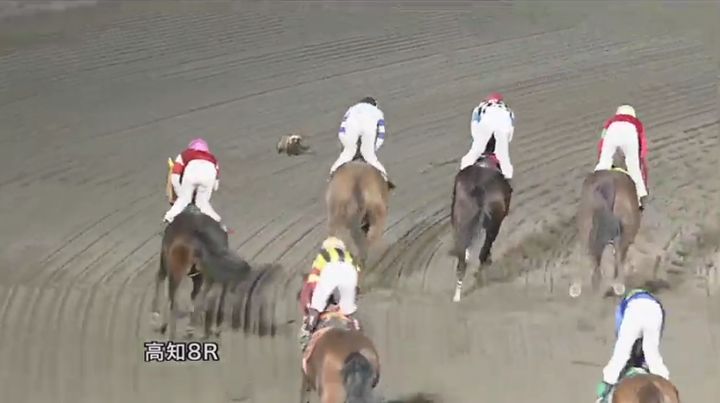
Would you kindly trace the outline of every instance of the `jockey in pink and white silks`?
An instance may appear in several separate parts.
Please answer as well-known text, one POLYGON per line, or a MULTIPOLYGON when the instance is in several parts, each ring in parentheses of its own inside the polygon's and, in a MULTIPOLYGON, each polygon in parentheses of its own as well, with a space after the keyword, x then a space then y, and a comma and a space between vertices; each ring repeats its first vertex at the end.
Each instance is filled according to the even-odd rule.
POLYGON ((470 149, 466 155, 462 157, 460 165, 461 170, 474 164, 485 151, 489 141, 494 137, 495 141, 495 148, 494 152, 498 160, 502 174, 508 180, 512 179, 513 171, 509 153, 509 145, 512 140, 514 129, 514 113, 504 102, 503 94, 497 93, 492 93, 473 110, 471 120, 471 134, 473 141, 470 149))
POLYGON ((385 168, 379 161, 376 154, 384 142, 386 134, 384 114, 378 107, 377 101, 371 97, 366 97, 348 109, 344 115, 338 134, 343 150, 338 158, 330 169, 330 176, 342 165, 351 161, 357 152, 358 140, 360 140, 360 152, 364 160, 381 172, 387 182, 388 176, 385 168))
POLYGON ((193 194, 195 194, 195 206, 203 213, 220 222, 221 218, 211 205, 210 200, 213 190, 217 190, 219 186, 219 164, 216 158, 210 151, 207 142, 203 139, 199 138, 191 141, 186 149, 176 157, 172 170, 171 181, 177 195, 177 198, 173 205, 165 214, 164 221, 170 223, 192 202, 193 194))

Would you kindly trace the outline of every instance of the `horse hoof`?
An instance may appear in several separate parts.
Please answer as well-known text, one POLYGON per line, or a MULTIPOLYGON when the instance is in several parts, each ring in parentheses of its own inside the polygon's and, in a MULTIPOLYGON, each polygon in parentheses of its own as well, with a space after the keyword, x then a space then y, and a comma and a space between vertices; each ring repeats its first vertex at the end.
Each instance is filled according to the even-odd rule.
POLYGON ((161 328, 162 324, 161 317, 160 313, 156 312, 152 312, 150 320, 150 324, 153 329, 157 331, 161 328))
POLYGON ((456 289, 456 290, 453 297, 453 302, 459 302, 461 299, 461 291, 460 289, 456 289))
POLYGON ((579 283, 573 283, 569 288, 569 294, 571 298, 576 298, 580 296, 582 292, 582 285, 579 283))
POLYGON ((617 283, 612 286, 614 292, 616 296, 620 296, 624 294, 626 289, 625 285, 621 283, 617 283))

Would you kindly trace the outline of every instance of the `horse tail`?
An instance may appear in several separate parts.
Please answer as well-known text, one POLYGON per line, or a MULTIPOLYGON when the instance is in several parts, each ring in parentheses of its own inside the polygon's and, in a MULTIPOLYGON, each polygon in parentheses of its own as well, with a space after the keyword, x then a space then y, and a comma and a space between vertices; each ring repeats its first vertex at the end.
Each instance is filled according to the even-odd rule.
POLYGON ((363 403, 370 402, 370 396, 373 386, 373 381, 375 378, 375 370, 370 362, 365 356, 358 352, 352 352, 345 360, 341 371, 345 390, 347 403, 363 403))
POLYGON ((212 280, 224 283, 230 282, 236 284, 246 279, 251 271, 250 264, 225 247, 216 246, 204 231, 195 231, 194 234, 197 245, 198 252, 198 259, 203 269, 203 274, 208 276, 212 280))
POLYGON ((479 225, 487 219, 486 198, 486 192, 481 186, 474 186, 471 191, 466 190, 466 186, 462 181, 462 177, 458 173, 452 195, 451 218, 454 229, 454 246, 449 254, 460 259, 464 257, 466 249, 468 248, 479 231, 479 225))
POLYGON ((600 184, 595 191, 595 205, 593 210, 592 225, 589 238, 590 251, 597 261, 600 261, 605 246, 619 237, 622 231, 622 225, 620 219, 614 215, 613 211, 615 195, 615 189, 611 181, 600 184))
POLYGON ((662 392, 653 382, 649 382, 638 390, 638 401, 645 403, 666 403, 662 392))

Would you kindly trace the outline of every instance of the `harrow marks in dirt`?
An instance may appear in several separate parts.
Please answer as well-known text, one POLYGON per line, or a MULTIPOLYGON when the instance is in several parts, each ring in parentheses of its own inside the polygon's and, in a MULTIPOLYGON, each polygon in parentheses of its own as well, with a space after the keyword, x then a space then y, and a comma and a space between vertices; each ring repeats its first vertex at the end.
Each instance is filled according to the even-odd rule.
POLYGON ((712 223, 720 192, 715 176, 718 151, 717 74, 701 32, 682 30, 687 21, 702 23, 688 8, 669 15, 643 3, 618 10, 523 3, 435 7, 426 3, 395 6, 252 4, 110 4, 16 22, 2 20, 0 54, 0 318, 0 400, 17 402, 284 401, 296 398, 299 379, 294 337, 298 318, 295 296, 325 230, 324 192, 327 169, 338 152, 335 135, 344 108, 364 95, 377 96, 386 113, 390 135, 379 155, 400 189, 392 194, 386 242, 370 260, 360 313, 383 358, 382 394, 391 397, 417 392, 436 392, 449 401, 474 402, 478 400, 571 402, 587 399, 598 370, 574 365, 579 361, 601 363, 607 356, 611 309, 598 303, 584 310, 552 295, 571 271, 584 269, 572 256, 575 208, 582 178, 593 167, 600 125, 619 102, 632 102, 649 129, 652 199, 631 258, 639 268, 651 268, 672 285, 665 302, 673 313, 663 351, 683 395, 695 402, 720 394, 711 346, 717 344, 719 315, 702 300, 717 289, 717 229, 712 223), (240 287, 237 320, 244 332, 222 334, 219 363, 144 363, 141 342, 155 338, 147 323, 152 280, 158 261, 163 198, 163 159, 197 135, 206 137, 223 162, 224 180, 212 202, 234 230, 230 245, 256 264, 277 263, 240 287), (464 288, 469 297, 460 305, 451 304, 454 263, 448 256, 450 190, 459 159, 469 146, 468 121, 472 106, 489 90, 502 90, 519 118, 511 150, 516 172, 510 217, 505 220, 484 282, 464 288), (283 159, 273 149, 278 133, 303 132, 316 154, 283 159), (524 387, 507 388, 507 379, 524 387))

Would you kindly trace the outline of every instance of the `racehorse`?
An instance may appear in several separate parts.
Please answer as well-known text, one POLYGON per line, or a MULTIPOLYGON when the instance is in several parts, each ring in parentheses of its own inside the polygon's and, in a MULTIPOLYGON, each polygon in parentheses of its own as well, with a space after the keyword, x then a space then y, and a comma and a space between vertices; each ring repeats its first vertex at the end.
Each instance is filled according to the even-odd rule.
POLYGON ((368 403, 375 402, 372 391, 379 381, 380 373, 379 356, 371 340, 361 332, 354 329, 350 320, 339 312, 326 312, 320 315, 317 328, 303 354, 303 373, 301 385, 301 403, 309 402, 309 392, 317 390, 322 403, 368 403))
MULTIPOLYGON (((614 253, 613 291, 618 295, 624 294, 626 273, 625 264, 628 250, 640 228, 641 214, 636 194, 635 184, 627 172, 619 168, 592 172, 588 175, 583 184, 579 208, 576 219, 580 244, 586 246, 593 264, 591 283, 594 290, 598 291, 602 279, 601 266, 603 252, 607 245, 611 245, 614 253)), ((581 294, 582 284, 578 276, 570 287, 570 295, 575 298, 581 294)))
POLYGON ((394 186, 387 183, 380 172, 370 164, 358 159, 357 153, 355 159, 339 167, 334 173, 328 185, 325 196, 327 209, 329 236, 335 236, 345 241, 352 240, 354 247, 350 248, 352 255, 358 257, 360 267, 364 266, 367 255, 367 249, 382 237, 388 213, 388 204, 389 192, 394 186))
POLYGON ((610 398, 612 403, 680 403, 679 393, 674 385, 669 381, 662 377, 649 373, 645 366, 645 361, 642 349, 642 339, 638 339, 634 344, 629 362, 623 370, 619 381, 610 393, 610 398))
POLYGON ((461 298, 463 280, 466 272, 469 255, 469 249, 474 239, 480 235, 480 224, 485 232, 484 242, 479 255, 480 265, 491 263, 491 248, 500 230, 501 225, 509 210, 512 190, 510 184, 504 177, 499 168, 499 163, 494 154, 485 152, 475 164, 464 169, 456 174, 453 187, 451 209, 451 220, 454 244, 449 254, 458 259, 456 269, 457 282, 453 301, 458 302, 461 298))
POLYGON ((159 269, 156 275, 155 292, 151 305, 154 325, 163 333, 168 324, 160 321, 159 294, 162 281, 168 279, 168 294, 170 311, 169 320, 169 338, 174 339, 176 335, 176 322, 181 311, 178 305, 177 294, 178 288, 187 277, 196 273, 199 280, 193 279, 193 290, 191 294, 194 309, 191 318, 191 327, 188 331, 188 336, 192 335, 192 330, 204 312, 205 316, 205 336, 209 338, 214 324, 219 329, 223 315, 222 308, 227 287, 233 287, 245 279, 249 274, 251 269, 248 263, 233 253, 228 247, 228 235, 217 222, 210 217, 201 213, 185 210, 180 214, 166 227, 163 235, 159 269), (221 296, 212 298, 213 304, 207 304, 209 291, 220 288, 221 296))

